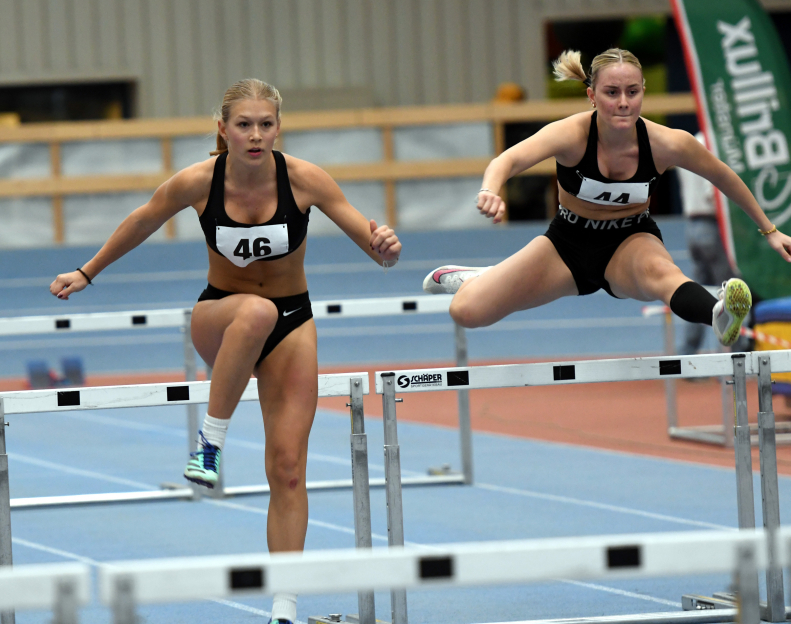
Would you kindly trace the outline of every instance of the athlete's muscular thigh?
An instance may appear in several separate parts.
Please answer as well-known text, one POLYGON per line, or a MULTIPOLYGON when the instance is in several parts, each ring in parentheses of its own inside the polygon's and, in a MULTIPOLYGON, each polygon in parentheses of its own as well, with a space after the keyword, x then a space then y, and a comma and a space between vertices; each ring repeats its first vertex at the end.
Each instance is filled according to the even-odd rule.
POLYGON ((459 291, 453 301, 454 314, 458 314, 462 325, 469 327, 487 326, 516 311, 538 307, 564 296, 578 295, 576 284, 570 271, 560 257, 551 241, 544 236, 538 236, 518 252, 463 286, 459 291))
POLYGON ((260 308, 260 313, 264 315, 271 311, 276 321, 277 315, 277 309, 273 303, 256 295, 244 294, 234 294, 218 300, 207 300, 196 303, 193 309, 191 317, 191 332, 192 340, 197 352, 205 362, 212 366, 222 343, 224 333, 228 327, 241 313, 248 312, 250 307, 260 308))
POLYGON ((256 373, 268 448, 271 443, 299 447, 306 446, 316 409, 318 393, 317 343, 315 322, 310 319, 290 333, 258 366, 256 373))
POLYGON ((620 245, 611 259, 605 271, 605 276, 614 294, 619 297, 647 301, 662 300, 666 302, 679 285, 688 280, 674 263, 663 243, 654 235, 646 233, 638 233, 629 237, 620 245))

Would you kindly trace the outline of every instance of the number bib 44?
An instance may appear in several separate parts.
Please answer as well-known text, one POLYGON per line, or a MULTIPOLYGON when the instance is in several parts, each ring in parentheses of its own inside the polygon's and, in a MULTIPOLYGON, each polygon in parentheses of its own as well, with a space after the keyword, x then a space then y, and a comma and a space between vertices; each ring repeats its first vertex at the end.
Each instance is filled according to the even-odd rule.
POLYGON ((246 228, 216 226, 216 244, 220 252, 234 264, 240 267, 244 267, 253 262, 261 259, 286 254, 289 250, 288 230, 286 224, 266 225, 246 228))
POLYGON ((648 200, 650 183, 610 182, 606 183, 583 177, 581 187, 577 197, 589 202, 605 205, 617 205, 642 204, 648 200))

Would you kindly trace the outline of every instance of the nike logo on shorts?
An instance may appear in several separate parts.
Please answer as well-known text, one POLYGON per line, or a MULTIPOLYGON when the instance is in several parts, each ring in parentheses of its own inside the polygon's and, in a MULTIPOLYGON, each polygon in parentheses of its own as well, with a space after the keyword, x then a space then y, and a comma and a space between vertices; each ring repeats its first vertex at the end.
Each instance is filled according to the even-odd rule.
POLYGON ((300 306, 300 307, 291 311, 283 311, 283 317, 286 317, 294 313, 302 308, 302 306, 300 306))

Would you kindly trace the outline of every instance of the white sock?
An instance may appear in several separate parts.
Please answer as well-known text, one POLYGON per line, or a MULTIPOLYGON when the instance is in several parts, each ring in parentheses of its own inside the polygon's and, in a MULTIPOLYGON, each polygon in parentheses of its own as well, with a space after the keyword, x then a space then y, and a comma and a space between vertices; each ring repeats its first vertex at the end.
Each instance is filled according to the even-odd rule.
MULTIPOLYGON (((218 419, 212 417, 207 413, 203 423, 202 430, 203 435, 209 443, 221 449, 223 447, 230 420, 231 419, 218 419)), ((200 439, 198 442, 198 450, 201 450, 200 439)))
POLYGON ((296 622, 296 608, 297 594, 280 592, 274 594, 271 620, 275 621, 278 620, 286 620, 290 622, 296 622))

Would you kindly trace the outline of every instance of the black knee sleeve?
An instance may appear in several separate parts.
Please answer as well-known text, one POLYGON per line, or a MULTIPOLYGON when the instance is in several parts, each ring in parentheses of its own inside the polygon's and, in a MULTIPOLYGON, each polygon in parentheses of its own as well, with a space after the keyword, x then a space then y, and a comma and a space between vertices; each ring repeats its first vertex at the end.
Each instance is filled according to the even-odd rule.
POLYGON ((712 310, 717 300, 711 293, 698 283, 690 281, 681 284, 672 296, 669 305, 671 311, 679 317, 689 322, 712 325, 712 310))

